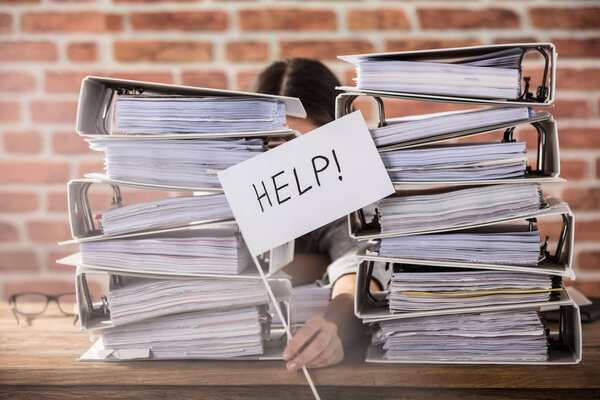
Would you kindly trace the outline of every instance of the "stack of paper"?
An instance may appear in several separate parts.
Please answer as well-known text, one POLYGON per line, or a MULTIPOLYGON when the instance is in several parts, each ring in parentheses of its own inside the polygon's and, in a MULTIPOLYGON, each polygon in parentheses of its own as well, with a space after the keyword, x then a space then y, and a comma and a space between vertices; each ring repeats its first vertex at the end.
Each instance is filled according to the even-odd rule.
POLYGON ((558 136, 555 122, 549 112, 535 112, 530 105, 551 106, 554 100, 556 68, 555 45, 548 43, 529 43, 352 55, 338 57, 356 66, 356 88, 342 87, 336 102, 338 118, 349 113, 357 96, 372 97, 380 104, 380 126, 370 132, 397 193, 349 215, 350 235, 359 240, 377 240, 360 255, 354 310, 364 323, 380 323, 367 354, 367 362, 531 363, 577 363, 580 358, 578 339, 579 318, 562 291, 561 276, 571 276, 572 216, 565 204, 556 198, 545 202, 539 183, 560 180, 558 136), (502 107, 473 109, 387 119, 386 98, 502 107), (554 214, 561 202, 564 207, 563 223, 555 254, 549 253, 536 227, 536 217, 554 214), (550 358, 547 334, 537 312, 561 305, 560 346, 551 346, 550 358), (522 80, 522 64, 525 54, 531 51, 544 56, 544 76, 540 86, 522 80), (515 128, 526 124, 534 127, 538 135, 537 160, 528 160, 526 143, 513 141, 515 128), (384 292, 372 292, 368 283, 384 268, 392 274, 384 292), (499 134, 499 142, 461 140, 486 133, 499 134))
POLYGON ((141 278, 132 280, 121 287, 110 290, 107 297, 111 320, 116 326, 165 315, 194 311, 223 309, 241 307, 268 303, 269 299, 262 281, 255 279, 233 279, 229 280, 215 279, 158 279, 141 278))
POLYGON ((394 257, 479 263, 506 264, 529 266, 537 266, 540 255, 540 235, 538 230, 532 231, 490 232, 483 233, 471 232, 431 234, 393 237, 383 238, 379 247, 374 249, 381 256, 394 257))
POLYGON ((408 271, 394 272, 387 290, 390 312, 397 313, 416 311, 425 311, 509 304, 516 304, 541 301, 547 301, 553 291, 560 291, 560 288, 553 288, 552 277, 545 275, 519 272, 470 270, 464 271, 452 269, 415 267, 415 269, 406 267, 408 271))
POLYGON ((387 125, 371 130, 373 139, 378 147, 403 143, 415 140, 431 138, 445 134, 470 130, 501 124, 525 120, 536 115, 531 108, 523 107, 502 107, 489 109, 479 109, 419 115, 400 118, 389 121, 387 125))
POLYGON ((258 355, 263 353, 263 322, 267 317, 256 306, 236 309, 216 312, 199 312, 169 315, 138 323, 114 327, 103 331, 101 339, 103 347, 107 349, 150 349, 152 359, 203 358, 229 358, 239 356, 258 355))
POLYGON ((381 225, 382 234, 441 229, 449 229, 472 224, 482 224, 512 218, 536 211, 545 205, 540 186, 536 184, 506 184, 500 185, 483 186, 432 194, 388 197, 380 201, 381 225))
POLYGON ((484 180, 524 177, 527 163, 525 142, 506 142, 504 143, 475 143, 435 146, 381 153, 381 157, 393 182, 411 182, 420 181, 424 182, 484 180))
POLYGON ((283 129, 286 119, 285 107, 283 103, 274 99, 265 98, 199 97, 142 95, 121 95, 117 100, 115 110, 116 130, 132 134, 209 133, 220 133, 270 131, 283 129))
POLYGON ((90 148, 97 151, 105 151, 105 169, 109 178, 116 180, 172 186, 180 186, 204 188, 220 188, 217 172, 246 160, 264 151, 262 139, 227 139, 167 139, 145 140, 126 139, 120 140, 90 140, 90 148))
POLYGON ((479 314, 462 314, 421 317, 382 321, 372 339, 373 345, 382 345, 385 352, 384 358, 390 360, 419 362, 426 361, 469 361, 484 362, 488 361, 503 362, 547 361, 548 347, 545 327, 536 311, 532 311, 479 314))
POLYGON ((461 64, 451 63, 409 61, 372 57, 358 58, 355 62, 357 74, 356 82, 359 89, 369 90, 469 97, 492 99, 517 99, 521 92, 521 72, 519 66, 523 52, 520 48, 490 54, 485 60, 479 59, 464 60, 461 64))
POLYGON ((236 275, 243 271, 247 265, 241 255, 241 244, 237 236, 217 237, 204 236, 200 237, 171 237, 167 236, 143 239, 138 238, 126 239, 115 239, 85 242, 80 243, 83 263, 91 266, 106 267, 116 271, 127 272, 146 272, 168 274, 197 274, 204 273, 236 275))
MULTIPOLYGON (((290 314, 292 324, 297 325, 304 324, 311 317, 319 315, 324 315, 330 302, 331 290, 331 286, 318 286, 313 284, 292 287, 293 297, 290 303, 290 314)), ((277 313, 271 312, 273 324, 282 324, 277 313)))
MULTIPOLYGON (((259 359, 280 359, 285 339, 281 334, 272 341, 267 310, 270 299, 259 274, 245 269, 253 263, 224 195, 205 195, 222 192, 217 173, 265 151, 275 144, 297 136, 286 124, 286 114, 302 118, 307 115, 299 98, 98 77, 88 77, 82 82, 76 128, 78 134, 86 137, 92 150, 105 152, 104 167, 106 175, 74 183, 69 190, 71 230, 82 251, 66 258, 65 263, 76 264, 77 308, 81 327, 101 337, 80 360, 175 359, 222 358, 249 356, 259 359), (201 192, 201 196, 174 197, 165 193, 163 199, 121 206, 120 186, 178 192, 201 192), (87 195, 90 183, 105 182, 113 186, 113 203, 116 207, 95 218, 87 195), (102 274, 110 280, 109 290, 99 300, 91 295, 87 282, 87 274, 102 274)), ((292 295, 290 278, 286 275, 273 275, 293 258, 293 246, 285 244, 257 259, 256 266, 267 270, 269 284, 277 301, 287 304, 292 295)))
POLYGON ((119 233, 185 224, 205 220, 218 220, 234 218, 224 194, 216 194, 216 195, 172 197, 133 204, 108 210, 103 213, 100 220, 104 234, 110 235, 119 233))

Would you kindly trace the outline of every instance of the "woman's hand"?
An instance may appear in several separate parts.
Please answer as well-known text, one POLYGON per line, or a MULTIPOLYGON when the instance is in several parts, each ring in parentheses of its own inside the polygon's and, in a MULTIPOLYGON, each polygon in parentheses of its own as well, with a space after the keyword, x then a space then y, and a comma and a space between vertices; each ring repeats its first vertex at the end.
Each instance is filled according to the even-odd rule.
POLYGON ((342 342, 337 333, 337 324, 327 321, 323 316, 314 316, 307 320, 305 325, 297 331, 283 352, 283 357, 286 362, 286 367, 288 371, 295 371, 305 366, 311 368, 318 368, 336 364, 342 361, 344 357, 344 352, 342 342))

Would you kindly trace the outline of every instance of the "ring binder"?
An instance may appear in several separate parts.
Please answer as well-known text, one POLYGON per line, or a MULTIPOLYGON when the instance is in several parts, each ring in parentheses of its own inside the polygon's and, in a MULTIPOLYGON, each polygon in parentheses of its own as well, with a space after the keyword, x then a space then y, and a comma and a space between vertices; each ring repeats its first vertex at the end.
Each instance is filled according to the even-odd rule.
MULTIPOLYGON (((113 195, 111 203, 107 209, 121 207, 123 202, 120 186, 112 182, 88 178, 90 179, 81 179, 71 180, 68 184, 69 217, 72 236, 77 239, 94 238, 98 239, 103 238, 108 238, 115 235, 104 234, 102 227, 98 225, 90 206, 88 195, 89 190, 92 185, 107 185, 112 189, 113 195)), ((233 217, 220 218, 202 219, 181 223, 167 225, 155 226, 151 228, 153 231, 180 226, 194 225, 194 226, 233 221, 233 217)), ((118 233, 121 234, 142 232, 141 228, 118 233)))
POLYGON ((397 232, 393 232, 386 234, 381 234, 380 225, 378 219, 378 213, 376 212, 372 220, 368 222, 363 209, 359 210, 349 214, 349 231, 352 238, 359 240, 368 240, 386 237, 411 235, 461 230, 477 227, 492 225, 500 223, 540 217, 565 214, 572 217, 573 215, 567 203, 557 198, 551 197, 544 200, 548 204, 544 207, 531 213, 515 216, 510 218, 495 220, 483 223, 465 224, 448 227, 441 229, 430 229, 428 230, 416 229, 409 231, 397 232))
POLYGON ((477 312, 491 312, 509 309, 515 310, 528 309, 535 307, 553 307, 563 305, 569 305, 573 302, 569 297, 567 292, 563 285, 559 296, 546 301, 531 303, 473 307, 467 307, 438 310, 395 313, 391 313, 387 305, 386 292, 371 292, 369 286, 370 278, 374 265, 377 261, 367 260, 362 260, 359 265, 357 275, 355 295, 355 315, 365 323, 369 323, 392 319, 398 319, 414 317, 477 312))
POLYGON ((379 59, 415 61, 442 61, 450 59, 461 59, 480 56, 496 52, 517 48, 523 51, 519 64, 521 64, 525 54, 531 51, 540 52, 544 58, 544 71, 542 81, 535 94, 531 93, 529 89, 529 81, 525 81, 525 86, 516 100, 504 100, 414 93, 364 89, 348 86, 340 86, 335 89, 353 94, 365 94, 373 96, 379 96, 437 102, 449 102, 461 104, 552 107, 554 101, 555 91, 556 63, 557 55, 555 47, 552 43, 520 43, 516 44, 503 44, 465 47, 442 49, 349 55, 337 57, 342 60, 353 63, 366 58, 374 60, 379 59))
MULTIPOLYGON (((527 266, 515 264, 473 262, 436 259, 382 256, 370 251, 368 249, 357 255, 360 260, 391 263, 407 263, 419 265, 459 268, 489 269, 494 270, 517 271, 532 273, 560 275, 570 279, 575 279, 575 275, 572 267, 574 236, 574 218, 572 213, 560 214, 562 219, 562 224, 555 251, 553 254, 548 251, 548 236, 540 249, 540 258, 537 266, 527 266)), ((488 228, 510 226, 509 224, 488 225, 488 228)), ((531 224, 537 223, 537 218, 526 219, 531 224)))
MULTIPOLYGON (((128 279, 134 278, 180 280, 190 281, 190 277, 180 277, 172 275, 157 275, 150 278, 147 274, 125 273, 116 273, 109 271, 100 271, 81 266, 77 268, 75 279, 76 291, 80 327, 79 330, 95 330, 109 328, 115 324, 110 321, 110 307, 107 301, 106 295, 100 296, 99 300, 95 301, 92 297, 87 281, 88 275, 103 276, 109 280, 109 290, 119 288, 126 284, 128 279)), ((289 301, 292 296, 292 290, 290 278, 285 274, 279 274, 274 276, 269 277, 269 282, 278 301, 284 305, 283 309, 287 310, 289 319, 289 301)), ((243 307, 249 305, 259 305, 264 303, 251 302, 238 306, 243 307)), ((234 276, 229 276, 227 280, 239 280, 239 278, 234 276)), ((203 280, 212 278, 202 278, 203 280)), ((220 277, 219 280, 224 279, 220 277)))
MULTIPOLYGON (((252 260, 237 226, 234 222, 223 222, 198 226, 188 226, 110 236, 94 236, 62 242, 58 245, 103 241, 114 239, 141 239, 161 237, 190 237, 235 235, 242 243, 238 260, 240 265, 248 267, 236 275, 218 273, 190 272, 169 272, 169 275, 184 277, 226 278, 255 279, 261 279, 258 271, 252 267, 252 260)), ((292 241, 271 250, 258 258, 264 272, 267 277, 273 276, 292 260, 294 252, 294 242, 292 241)), ((132 274, 138 273, 150 276, 158 276, 162 274, 154 270, 139 267, 132 271, 127 271, 123 269, 117 269, 109 266, 85 264, 80 253, 75 253, 56 261, 60 264, 74 266, 80 266, 90 270, 106 271, 121 274, 127 273, 132 274)))
MULTIPOLYGON (((125 135, 111 135, 112 105, 116 95, 150 93, 160 95, 177 95, 207 97, 250 97, 269 98, 279 100, 285 104, 287 115, 302 118, 306 118, 306 113, 300 101, 296 98, 268 95, 237 91, 186 86, 92 76, 87 76, 82 83, 79 98, 77 114, 76 130, 79 135, 94 138, 109 138, 124 137, 125 135)), ((294 131, 286 129, 280 131, 218 134, 185 135, 189 138, 216 137, 229 137, 238 136, 243 137, 272 135, 281 136, 295 135, 294 131)), ((174 135, 161 135, 161 137, 171 137, 174 135)))
MULTIPOLYGON (((559 306, 559 319, 558 330, 555 332, 551 332, 548 338, 548 359, 544 361, 470 361, 448 360, 443 361, 421 360, 416 361, 408 360, 389 360, 384 358, 384 351, 382 347, 377 345, 369 344, 367 348, 367 352, 365 361, 372 363, 404 363, 409 364, 413 363, 438 364, 511 364, 538 365, 565 365, 578 364, 582 358, 582 338, 579 307, 570 299, 571 303, 559 306)), ((544 314, 544 307, 535 307, 529 309, 538 311, 538 313, 544 314)))

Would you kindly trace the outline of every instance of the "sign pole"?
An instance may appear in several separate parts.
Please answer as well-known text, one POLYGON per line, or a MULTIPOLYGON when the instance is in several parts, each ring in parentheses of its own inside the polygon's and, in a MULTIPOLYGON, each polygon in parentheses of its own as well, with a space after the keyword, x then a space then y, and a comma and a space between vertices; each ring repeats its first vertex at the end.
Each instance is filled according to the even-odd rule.
MULTIPOLYGON (((256 256, 252 254, 252 257, 267 291, 271 301, 272 302, 287 335, 289 341, 292 337, 291 331, 289 326, 284 318, 279 304, 273 293, 260 264, 256 256)), ((309 385, 315 399, 320 400, 320 397, 306 367, 303 365, 302 370, 309 385)))

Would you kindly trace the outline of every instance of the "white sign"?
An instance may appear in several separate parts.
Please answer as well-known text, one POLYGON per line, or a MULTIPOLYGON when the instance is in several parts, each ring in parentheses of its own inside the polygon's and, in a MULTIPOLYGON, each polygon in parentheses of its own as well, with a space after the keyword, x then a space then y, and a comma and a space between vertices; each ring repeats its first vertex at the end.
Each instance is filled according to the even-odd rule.
POLYGON ((218 173, 224 192, 251 253, 257 255, 314 230, 393 193, 394 189, 360 111, 357 111, 261 154, 218 173))

